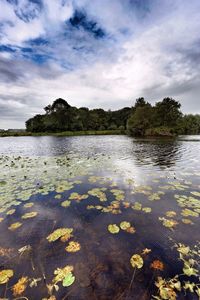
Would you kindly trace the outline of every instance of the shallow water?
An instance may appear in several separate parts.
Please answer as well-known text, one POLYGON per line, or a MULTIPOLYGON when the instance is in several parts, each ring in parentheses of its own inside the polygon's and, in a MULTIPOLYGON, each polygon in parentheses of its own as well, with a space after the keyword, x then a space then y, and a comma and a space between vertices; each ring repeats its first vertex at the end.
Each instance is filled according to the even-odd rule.
POLYGON ((173 140, 161 139, 134 139, 124 136, 82 136, 80 137, 16 137, 0 138, 0 256, 0 297, 10 299, 98 299, 102 300, 117 299, 199 299, 200 246, 199 244, 200 182, 200 136, 180 137, 173 140), (51 242, 46 238, 60 228, 73 228, 73 233, 64 242, 61 237, 51 242), (72 266, 71 270, 55 280, 57 267, 62 269, 66 266, 72 266), (130 259, 136 253, 142 263, 131 265, 130 259), (2 278, 4 269, 13 271, 9 278, 2 278), (70 242, 74 242, 76 252, 70 252, 70 242), (123 221, 131 223, 123 228, 123 221), (73 280, 69 280, 69 272, 73 280), (113 234, 110 228, 115 229, 113 234))

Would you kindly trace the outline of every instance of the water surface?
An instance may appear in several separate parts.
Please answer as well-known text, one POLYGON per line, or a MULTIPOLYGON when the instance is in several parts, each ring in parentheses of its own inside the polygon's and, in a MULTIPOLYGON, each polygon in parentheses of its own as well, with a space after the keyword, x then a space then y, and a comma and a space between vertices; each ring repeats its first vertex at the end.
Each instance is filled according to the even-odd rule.
POLYGON ((200 136, 183 136, 176 139, 135 139, 125 136, 83 136, 79 137, 12 137, 0 138, 0 236, 0 297, 10 299, 101 299, 198 299, 199 289, 200 249, 199 240, 200 188, 200 167, 199 163, 200 153, 200 136), (49 241, 49 236, 58 231, 74 230, 68 235, 64 234, 54 241, 49 241), (10 278, 4 278, 5 270, 10 270, 10 278), (66 266, 70 266, 68 272, 66 266))

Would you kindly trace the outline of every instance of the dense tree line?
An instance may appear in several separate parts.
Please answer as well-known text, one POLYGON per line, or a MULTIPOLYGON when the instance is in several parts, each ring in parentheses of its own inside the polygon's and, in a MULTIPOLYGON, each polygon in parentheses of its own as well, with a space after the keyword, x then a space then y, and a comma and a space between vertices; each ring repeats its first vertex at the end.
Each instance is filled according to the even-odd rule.
POLYGON ((66 131, 111 130, 126 130, 129 134, 134 136, 155 135, 165 135, 167 136, 177 134, 200 134, 200 115, 183 115, 181 111, 181 104, 177 101, 171 98, 165 98, 161 101, 157 102, 154 106, 149 103, 143 98, 138 98, 133 107, 126 107, 116 111, 106 111, 102 109, 89 109, 85 107, 78 108, 70 106, 64 99, 59 98, 52 103, 54 104, 44 107, 45 114, 37 115, 26 121, 26 129, 30 132, 59 132, 66 131))
POLYGON ((52 105, 47 105, 44 109, 46 113, 42 115, 37 115, 30 119, 26 121, 26 127, 27 131, 32 132, 55 132, 68 131, 107 130, 114 130, 116 129, 125 130, 126 128, 127 119, 129 118, 132 110, 128 107, 115 111, 105 111, 102 109, 89 109, 85 107, 78 108, 70 106, 64 99, 58 98, 60 99, 55 100, 52 105))

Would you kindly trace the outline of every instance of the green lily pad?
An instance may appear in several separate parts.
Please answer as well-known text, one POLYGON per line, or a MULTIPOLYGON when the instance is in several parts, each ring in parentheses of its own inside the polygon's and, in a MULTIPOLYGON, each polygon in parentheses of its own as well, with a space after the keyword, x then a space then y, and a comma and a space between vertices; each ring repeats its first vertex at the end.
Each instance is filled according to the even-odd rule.
POLYGON ((72 285, 74 283, 75 279, 75 276, 71 273, 73 272, 69 272, 65 278, 63 279, 62 284, 64 287, 68 287, 72 285))

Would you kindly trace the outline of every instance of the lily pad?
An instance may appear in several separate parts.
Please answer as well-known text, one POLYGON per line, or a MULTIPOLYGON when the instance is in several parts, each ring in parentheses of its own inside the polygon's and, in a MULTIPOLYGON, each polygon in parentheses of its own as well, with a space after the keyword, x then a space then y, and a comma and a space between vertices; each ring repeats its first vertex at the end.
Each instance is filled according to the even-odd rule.
POLYGON ((138 268, 138 269, 142 268, 144 263, 143 259, 140 255, 136 254, 135 254, 131 257, 130 262, 133 268, 138 268))
POLYGON ((18 222, 12 224, 7 228, 12 231, 13 231, 22 226, 22 223, 18 222))
POLYGON ((58 228, 49 235, 48 235, 47 239, 49 242, 53 242, 57 240, 63 236, 65 236, 67 234, 71 234, 73 232, 73 228, 58 228))
POLYGON ((55 284, 59 282, 64 280, 64 279, 69 273, 73 271, 74 268, 72 267, 74 266, 68 265, 63 268, 57 268, 54 272, 55 278, 54 276, 53 283, 55 284))
POLYGON ((113 234, 115 234, 119 233, 120 229, 116 224, 112 224, 108 225, 108 231, 113 234))
POLYGON ((14 274, 13 270, 9 269, 5 269, 5 270, 0 271, 0 284, 4 284, 8 282, 9 280, 14 274))
POLYGON ((21 277, 18 281, 12 288, 13 294, 15 297, 21 295, 25 290, 27 286, 28 282, 28 277, 21 277))
POLYGON ((65 249, 67 252, 73 252, 71 253, 79 251, 81 248, 80 244, 78 242, 72 241, 71 241, 65 249))
POLYGON ((75 279, 75 276, 71 273, 73 272, 69 272, 65 278, 63 279, 62 284, 64 287, 68 287, 72 285, 74 283, 75 279))
POLYGON ((130 222, 124 221, 120 223, 120 227, 122 230, 126 230, 131 227, 131 226, 130 222))
POLYGON ((27 219, 32 218, 36 216, 37 216, 38 212, 28 212, 30 213, 25 213, 22 217, 22 219, 27 219))

